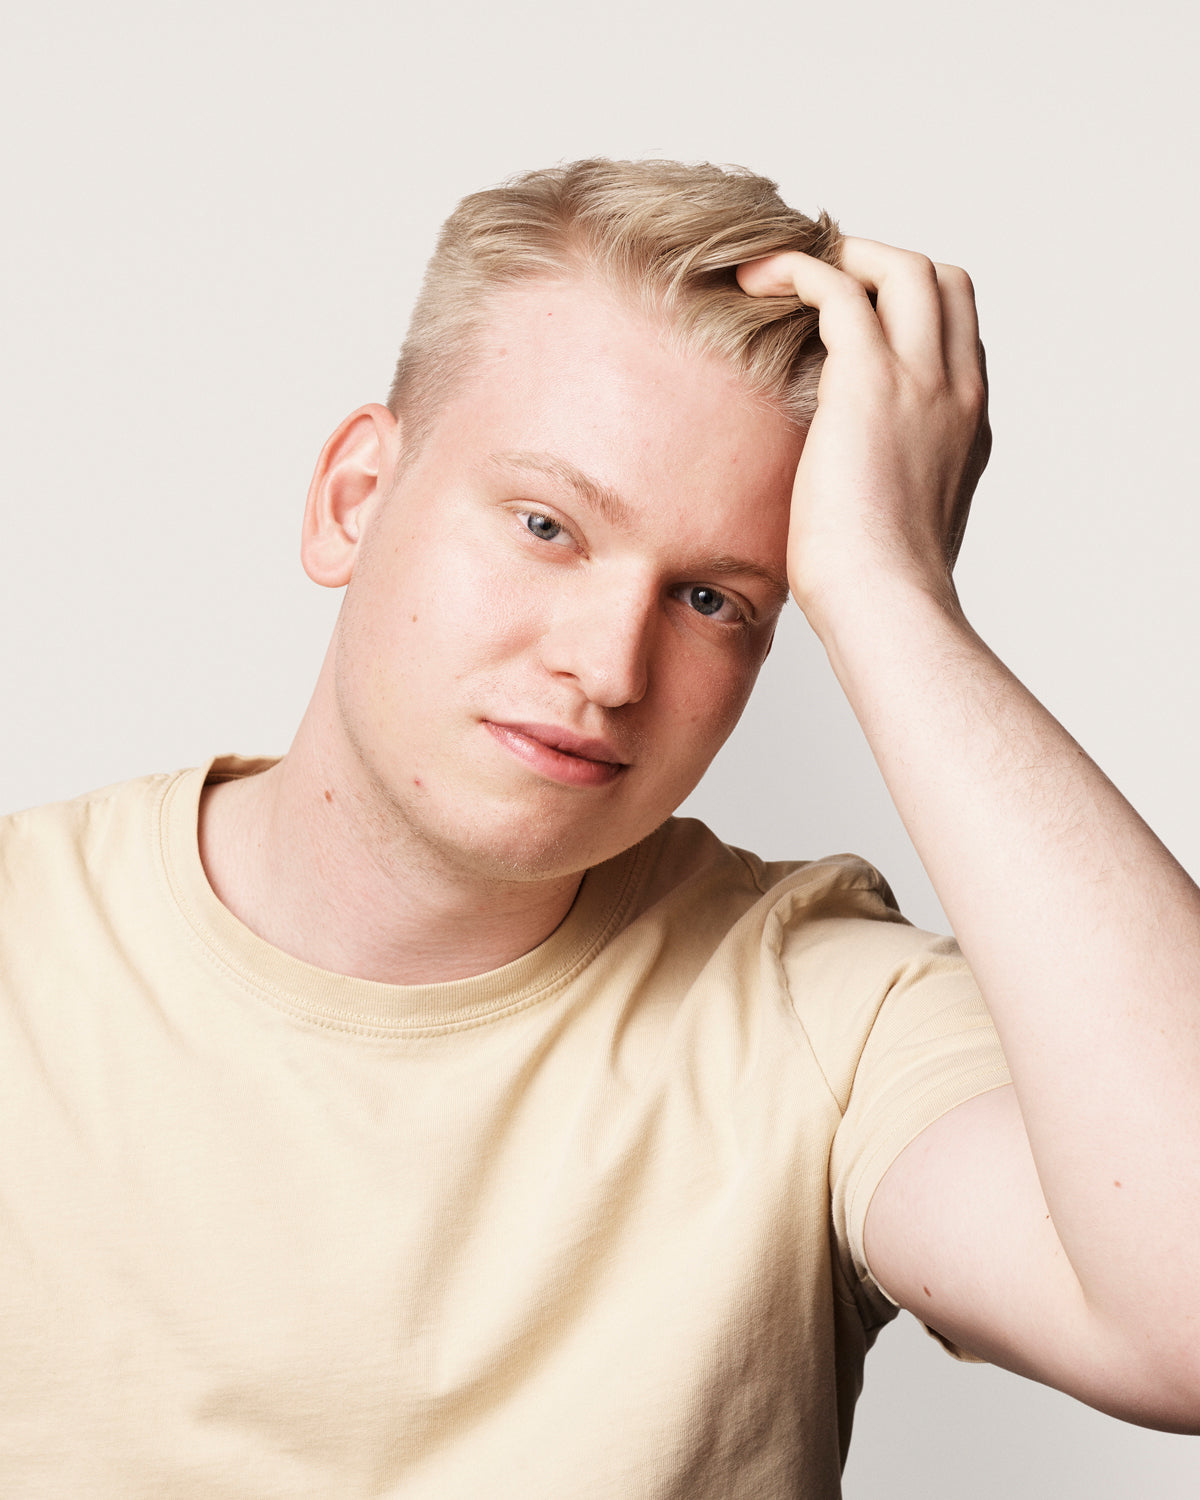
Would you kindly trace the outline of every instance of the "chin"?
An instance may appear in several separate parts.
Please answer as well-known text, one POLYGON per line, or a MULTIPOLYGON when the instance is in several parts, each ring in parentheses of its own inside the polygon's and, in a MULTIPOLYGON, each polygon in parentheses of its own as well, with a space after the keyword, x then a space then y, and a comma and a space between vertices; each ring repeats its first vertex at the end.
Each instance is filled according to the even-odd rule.
POLYGON ((618 848, 607 841, 579 836, 532 835, 526 830, 519 830, 519 837, 487 841, 466 851, 477 873, 505 882, 534 883, 581 875, 586 870, 609 859, 636 840, 632 839, 618 848))
POLYGON ((631 847, 661 822, 661 818, 643 829, 630 826, 626 837, 611 817, 588 826, 564 826, 561 821, 508 815, 500 815, 492 828, 477 819, 469 829, 447 830, 435 841, 445 855, 449 853, 462 872, 476 878, 504 883, 534 883, 576 876, 631 847))

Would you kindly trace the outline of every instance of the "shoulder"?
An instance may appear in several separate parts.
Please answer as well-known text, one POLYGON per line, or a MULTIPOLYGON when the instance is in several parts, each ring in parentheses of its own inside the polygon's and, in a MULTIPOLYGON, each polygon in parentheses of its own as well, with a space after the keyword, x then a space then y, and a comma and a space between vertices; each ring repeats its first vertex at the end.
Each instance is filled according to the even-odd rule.
POLYGON ((140 800, 139 793, 148 786, 165 778, 144 777, 95 789, 71 798, 19 810, 0 816, 0 861, 30 855, 63 843, 83 840, 120 814, 120 808, 140 800))
POLYGON ((801 927, 822 918, 854 917, 904 923, 885 878, 865 860, 847 853, 820 858, 768 861, 751 852, 724 842, 700 820, 674 817, 668 820, 647 842, 650 869, 642 887, 639 908, 645 910, 659 901, 685 896, 689 901, 727 894, 749 908, 754 907, 765 924, 770 913, 783 928, 801 927))
POLYGON ((142 868, 153 859, 159 840, 159 810, 170 788, 197 771, 147 775, 110 785, 64 800, 0 816, 0 903, 4 912, 4 926, 11 931, 36 910, 40 913, 70 905, 86 891, 102 888, 135 865, 142 868))
POLYGON ((721 841, 695 820, 674 819, 658 833, 658 852, 643 890, 642 906, 651 914, 657 901, 674 942, 699 949, 761 992, 770 990, 802 1031, 843 1110, 868 1048, 872 1054, 908 1047, 940 1049, 948 1038, 991 1029, 973 978, 953 938, 915 928, 901 914, 886 879, 867 861, 847 853, 811 860, 767 861, 721 841))
POLYGON ((765 980, 787 996, 803 1024, 811 1011, 815 1035, 831 1014, 861 1035, 869 1028, 885 996, 899 983, 927 974, 965 974, 965 966, 953 940, 916 929, 905 920, 884 877, 869 862, 848 853, 810 860, 770 861, 726 843, 695 819, 671 819, 649 840, 647 868, 632 915, 661 926, 671 942, 732 957, 744 975, 750 963, 765 980))
POLYGON ((181 792, 190 809, 205 781, 236 779, 275 763, 272 758, 225 755, 208 759, 196 766, 170 772, 152 773, 109 784, 68 799, 0 815, 0 881, 17 869, 27 872, 32 862, 67 858, 72 850, 74 858, 88 864, 117 852, 127 840, 158 836, 161 811, 169 798, 181 792))
POLYGON ((679 926, 701 927, 715 939, 724 935, 763 950, 779 964, 783 981, 803 987, 818 980, 826 990, 839 979, 859 986, 865 974, 884 976, 924 955, 932 962, 960 960, 953 940, 918 930, 905 920, 883 875, 866 860, 848 853, 810 859, 767 861, 753 853, 723 842, 699 820, 673 817, 648 842, 647 872, 641 884, 634 914, 674 915, 679 926))
POLYGON ((167 774, 153 774, 115 783, 62 800, 16 811, 0 816, 0 855, 29 852, 61 842, 83 840, 102 832, 108 826, 153 801, 172 777, 167 774))

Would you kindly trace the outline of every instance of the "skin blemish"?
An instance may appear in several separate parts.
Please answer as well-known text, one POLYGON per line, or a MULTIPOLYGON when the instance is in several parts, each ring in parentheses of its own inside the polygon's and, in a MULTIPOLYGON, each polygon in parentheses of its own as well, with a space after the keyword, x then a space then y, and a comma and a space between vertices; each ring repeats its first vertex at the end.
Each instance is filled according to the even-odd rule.
POLYGON ((421 787, 422 785, 420 778, 413 777, 413 783, 415 787, 421 787))
POLYGON ((415 613, 411 618, 413 623, 418 623, 418 617, 415 613))
POLYGON ((1119 1181, 1114 1179, 1114 1187, 1120 1188, 1123 1184, 1119 1181))
POLYGON ((331 790, 327 789, 324 792, 324 798, 327 803, 333 801, 333 795, 331 790))
POLYGON ((929 1286, 923 1286, 923 1290, 926 1296, 932 1296, 929 1286))

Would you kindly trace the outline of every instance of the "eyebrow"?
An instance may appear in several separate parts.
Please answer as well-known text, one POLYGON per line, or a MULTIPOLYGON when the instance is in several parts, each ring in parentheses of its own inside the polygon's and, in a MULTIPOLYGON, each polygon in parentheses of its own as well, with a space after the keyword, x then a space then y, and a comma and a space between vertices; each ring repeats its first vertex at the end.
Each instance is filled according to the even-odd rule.
POLYGON ((614 490, 589 476, 565 459, 547 452, 515 452, 492 455, 491 463, 500 467, 541 473, 567 486, 605 521, 614 526, 629 526, 633 519, 630 509, 614 490))
MULTIPOLYGON (((524 451, 491 455, 490 466, 513 470, 541 473, 568 487, 610 525, 630 527, 634 519, 630 508, 613 489, 588 475, 567 460, 549 452, 524 451)), ((769 591, 765 614, 778 613, 790 596, 790 585, 785 577, 757 563, 727 554, 718 554, 698 560, 692 570, 700 577, 723 578, 733 576, 752 577, 764 583, 769 591)))

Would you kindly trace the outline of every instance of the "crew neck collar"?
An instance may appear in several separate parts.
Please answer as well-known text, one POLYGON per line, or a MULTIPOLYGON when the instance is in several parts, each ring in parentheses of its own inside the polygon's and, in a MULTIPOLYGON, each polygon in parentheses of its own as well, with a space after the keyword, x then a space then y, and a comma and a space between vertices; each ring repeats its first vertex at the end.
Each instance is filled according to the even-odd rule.
POLYGON ((213 960, 241 985, 273 1005, 311 1023, 334 1029, 387 1036, 448 1031, 481 1025, 552 997, 584 968, 622 925, 649 863, 649 839, 586 873, 570 911, 554 932, 527 954, 497 969, 465 979, 424 985, 395 985, 337 974, 309 964, 260 939, 222 904, 207 881, 197 846, 200 792, 208 782, 251 775, 269 768, 273 760, 224 756, 170 778, 162 789, 157 822, 164 874, 177 910, 213 960))

